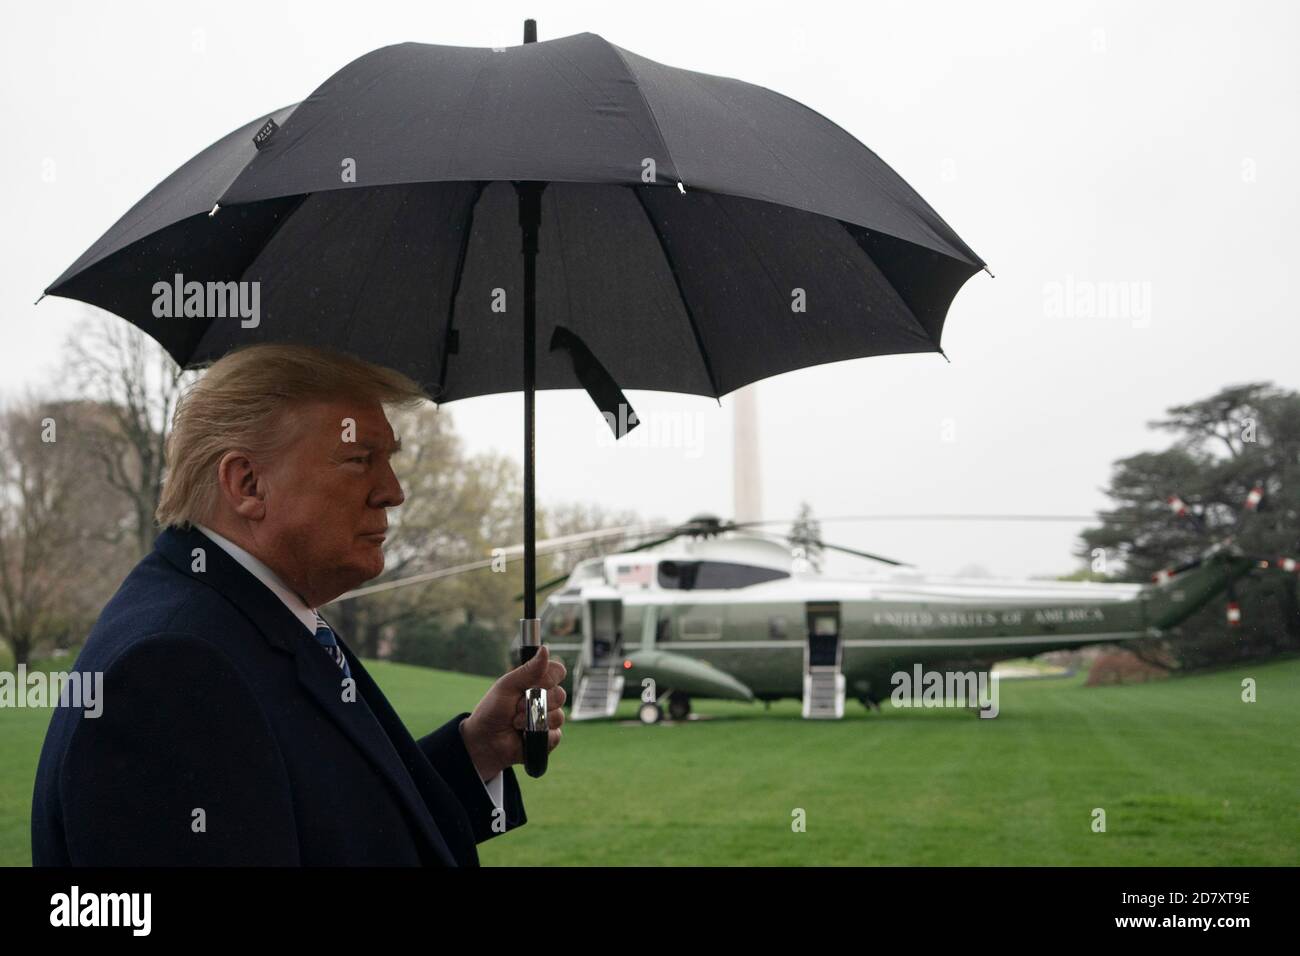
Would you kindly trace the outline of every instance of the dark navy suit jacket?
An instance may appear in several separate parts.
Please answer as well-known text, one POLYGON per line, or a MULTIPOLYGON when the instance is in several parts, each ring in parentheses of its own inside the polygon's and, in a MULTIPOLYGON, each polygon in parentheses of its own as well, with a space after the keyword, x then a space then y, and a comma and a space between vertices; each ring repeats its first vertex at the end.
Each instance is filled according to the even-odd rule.
POLYGON ((103 672, 102 715, 88 718, 81 709, 55 707, 39 761, 32 814, 32 849, 34 865, 477 865, 476 844, 527 821, 513 770, 503 773, 504 820, 494 820, 495 809, 459 735, 464 712, 432 733, 415 741, 340 635, 357 693, 355 702, 344 701, 343 673, 281 600, 216 544, 196 530, 165 530, 104 609, 73 668, 80 672, 103 672), (196 549, 201 549, 206 567, 196 571, 196 549))

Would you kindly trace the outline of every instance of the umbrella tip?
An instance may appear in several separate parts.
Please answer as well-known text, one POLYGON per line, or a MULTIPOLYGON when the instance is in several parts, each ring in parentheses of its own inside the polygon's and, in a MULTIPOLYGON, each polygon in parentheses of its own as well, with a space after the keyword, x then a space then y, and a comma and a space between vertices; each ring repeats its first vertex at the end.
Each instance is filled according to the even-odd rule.
POLYGON ((39 304, 47 295, 43 292, 34 303, 34 306, 39 304))
POLYGON ((945 360, 949 364, 951 364, 951 361, 942 347, 938 347, 938 352, 945 360))
POLYGON ((995 278, 995 276, 990 269, 986 263, 983 267, 983 271, 987 272, 990 276, 990 278, 995 278))
POLYGON ((524 44, 537 42, 537 24, 535 19, 526 19, 524 23, 524 44))
POLYGON ((220 209, 219 203, 216 203, 208 214, 209 218, 214 217, 220 209))

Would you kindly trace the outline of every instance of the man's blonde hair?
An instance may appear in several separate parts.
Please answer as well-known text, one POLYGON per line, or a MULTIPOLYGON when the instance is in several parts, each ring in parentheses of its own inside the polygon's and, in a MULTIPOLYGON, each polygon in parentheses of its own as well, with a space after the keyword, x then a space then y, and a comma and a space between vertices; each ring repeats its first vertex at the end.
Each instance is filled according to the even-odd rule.
POLYGON ((292 408, 314 400, 353 399, 391 405, 414 405, 427 396, 419 385, 401 373, 340 353, 296 344, 256 344, 236 350, 218 360, 184 392, 177 405, 166 445, 167 471, 155 517, 161 527, 181 527, 210 520, 218 502, 218 462, 227 451, 240 450, 257 459, 271 456, 294 439, 292 408))

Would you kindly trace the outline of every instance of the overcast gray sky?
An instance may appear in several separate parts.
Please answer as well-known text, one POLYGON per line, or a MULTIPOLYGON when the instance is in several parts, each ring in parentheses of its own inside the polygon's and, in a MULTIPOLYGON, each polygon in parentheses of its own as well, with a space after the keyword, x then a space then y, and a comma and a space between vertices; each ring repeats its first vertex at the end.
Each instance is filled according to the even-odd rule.
MULTIPOLYGON (((0 388, 7 393, 49 381, 65 337, 88 306, 36 295, 138 199, 190 156, 235 127, 306 96, 336 69, 375 47, 402 40, 487 47, 519 43, 525 16, 538 18, 541 40, 587 31, 665 64, 734 77, 783 92, 828 116, 871 147, 917 189, 994 269, 970 280, 950 311, 943 341, 947 354, 873 358, 789 373, 758 386, 765 515, 783 518, 806 499, 820 515, 935 512, 1091 512, 1107 505, 1101 491, 1113 460, 1167 442, 1144 426, 1167 407, 1249 379, 1300 386, 1296 297, 1300 6, 1293 3, 840 2, 643 4, 438 3, 223 3, 32 3, 9 6, 0 46, 0 127, 6 130, 0 268, 4 331, 0 353, 0 388)), ((731 514, 730 402, 655 393, 629 395, 647 425, 615 447, 583 392, 539 395, 538 488, 542 501, 585 500, 676 520, 701 511, 731 514)), ((826 525, 828 539, 910 560, 943 574, 976 564, 1003 576, 1070 571, 1076 526, 888 524, 826 525)), ((511 394, 446 405, 470 448, 519 454, 521 397, 511 394)))

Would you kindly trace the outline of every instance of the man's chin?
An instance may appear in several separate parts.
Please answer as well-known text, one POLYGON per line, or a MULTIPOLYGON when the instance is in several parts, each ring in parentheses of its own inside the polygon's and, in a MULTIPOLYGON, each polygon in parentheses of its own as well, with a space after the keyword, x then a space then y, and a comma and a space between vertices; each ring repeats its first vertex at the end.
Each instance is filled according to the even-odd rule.
POLYGON ((381 542, 370 545, 364 545, 355 563, 358 576, 362 574, 354 588, 381 575, 385 567, 385 559, 381 542))

